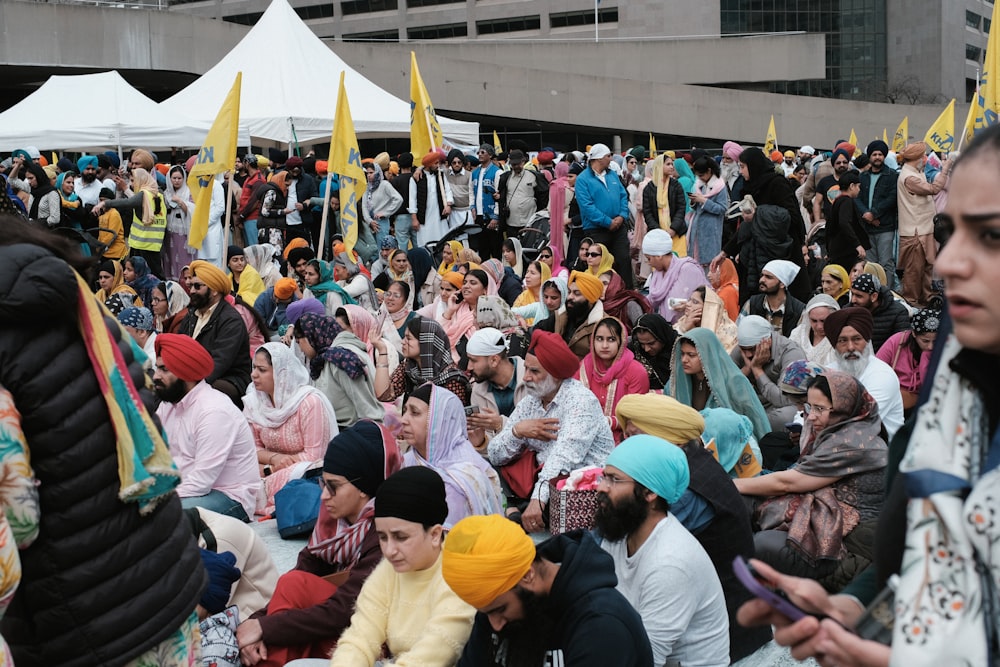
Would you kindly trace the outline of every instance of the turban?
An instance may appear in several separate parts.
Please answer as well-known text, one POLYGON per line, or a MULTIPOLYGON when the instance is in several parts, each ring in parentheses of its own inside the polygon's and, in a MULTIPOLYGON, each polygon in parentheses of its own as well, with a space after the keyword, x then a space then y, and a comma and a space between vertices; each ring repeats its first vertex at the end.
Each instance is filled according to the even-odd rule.
POLYGON ((723 155, 730 158, 734 161, 738 161, 740 156, 744 149, 740 144, 732 141, 726 141, 723 146, 723 155))
POLYGON ((286 169, 290 170, 297 167, 301 168, 303 165, 303 161, 301 157, 294 155, 289 157, 285 163, 286 169))
POLYGON ((386 235, 380 242, 380 250, 398 249, 399 247, 397 239, 392 235, 386 235))
POLYGON ((27 146, 23 149, 21 149, 26 155, 26 156, 32 160, 38 159, 42 157, 39 149, 34 146, 27 146))
POLYGON ((98 161, 96 156, 90 155, 86 155, 81 157, 77 161, 77 168, 81 173, 89 167, 98 168, 98 161))
POLYGON ((345 477, 359 490, 370 497, 375 497, 386 478, 386 455, 383 439, 382 427, 371 421, 363 420, 335 435, 328 445, 323 464, 323 472, 345 477))
POLYGON ((784 152, 783 156, 786 158, 795 158, 795 154, 792 150, 788 150, 784 152))
POLYGON ((318 175, 324 175, 328 173, 328 160, 317 160, 315 163, 315 170, 318 175))
POLYGON ((65 173, 74 171, 74 165, 73 161, 66 157, 60 159, 55 163, 59 171, 65 173))
POLYGON ((221 294, 229 294, 232 290, 232 283, 230 277, 213 264, 202 260, 196 260, 190 264, 191 275, 199 278, 212 290, 221 294))
POLYGON ((111 164, 115 168, 119 168, 121 160, 117 152, 112 151, 108 150, 103 155, 107 156, 111 164))
POLYGON ((926 155, 927 149, 927 144, 923 142, 917 142, 915 143, 909 144, 899 151, 898 156, 903 162, 909 162, 918 160, 926 155))
POLYGON ((640 161, 645 160, 646 156, 646 148, 641 145, 637 145, 630 150, 628 153, 640 161))
POLYGON ((308 248, 309 246, 308 241, 302 238, 295 238, 290 241, 285 247, 283 253, 284 259, 289 259, 289 254, 291 250, 298 248, 308 248))
POLYGON ((304 315, 310 313, 321 315, 325 315, 325 307, 323 303, 317 299, 313 298, 304 298, 289 304, 286 310, 286 318, 289 324, 293 325, 304 315))
POLYGON ((669 233, 661 229, 654 229, 645 234, 642 241, 642 253, 651 256, 664 256, 672 253, 672 249, 673 243, 669 233))
POLYGON ((555 155, 553 152, 544 150, 538 153, 537 158, 540 163, 547 163, 551 162, 555 159, 555 155))
POLYGON ((442 575, 449 587, 466 603, 478 609, 483 609, 501 595, 513 589, 528 572, 535 558, 536 550, 532 540, 519 525, 497 514, 469 516, 456 523, 445 540, 442 550, 442 575))
POLYGON ((143 149, 134 149, 131 155, 131 161, 139 163, 139 166, 151 172, 154 170, 156 160, 151 152, 143 149))
POLYGON ((165 368, 179 379, 186 382, 197 382, 203 380, 213 372, 214 366, 214 360, 207 350, 199 343, 187 335, 163 333, 158 335, 155 339, 154 347, 156 356, 163 364, 165 368))
POLYGON ((800 148, 799 152, 807 155, 811 156, 815 155, 815 149, 809 145, 805 145, 800 148))
POLYGON ((781 283, 787 287, 794 281, 800 270, 799 266, 788 260, 772 260, 764 265, 762 271, 770 273, 776 277, 781 283))
POLYGON ((383 172, 387 172, 390 164, 390 155, 384 151, 375 156, 373 161, 381 168, 383 172))
POLYGON ((190 173, 195 164, 197 158, 197 154, 191 156, 185 161, 184 165, 186 173, 190 173))
POLYGON ((444 523, 448 515, 445 485, 440 475, 431 468, 419 465, 404 467, 387 478, 378 489, 374 513, 376 518, 385 517, 397 518, 426 526, 432 526, 444 523))
POLYGON ((850 162, 853 156, 848 151, 843 148, 836 148, 831 155, 831 164, 836 161, 838 155, 842 155, 850 162))
POLYGON ((557 379, 564 380, 572 377, 580 369, 580 360, 570 349, 562 337, 557 334, 536 329, 533 333, 527 353, 535 356, 544 370, 557 379))
POLYGON ((590 150, 588 159, 591 160, 603 158, 611 154, 611 152, 608 146, 601 143, 599 143, 592 146, 590 150))
POLYGON ((508 349, 502 332, 497 329, 490 327, 485 327, 474 332, 467 342, 466 354, 476 356, 489 356, 499 354, 504 352, 508 349))
POLYGON ((679 445, 698 438, 704 432, 705 424, 703 416, 695 409, 685 405, 670 396, 649 393, 651 394, 630 394, 623 396, 616 407, 616 414, 619 424, 630 423, 643 432, 679 445))
POLYGON ((125 326, 130 326, 138 330, 145 331, 151 331, 154 329, 152 312, 148 308, 131 306, 121 311, 118 316, 119 322, 125 326))
POLYGON ((568 285, 576 284, 580 291, 590 304, 594 304, 600 299, 604 289, 604 286, 600 279, 589 273, 577 271, 572 271, 568 285))
POLYGON ((914 334, 916 335, 928 333, 936 333, 939 329, 942 310, 931 308, 925 308, 914 313, 911 319, 911 327, 914 334))
POLYGON ((442 154, 439 151, 433 150, 423 156, 421 163, 424 168, 427 168, 440 163, 443 158, 442 154))
POLYGON ((847 155, 849 159, 853 157, 857 149, 856 146, 845 141, 843 141, 838 143, 835 147, 835 151, 840 150, 844 151, 847 155))
POLYGON ((783 393, 798 395, 805 395, 807 391, 807 385, 814 378, 825 372, 824 368, 817 363, 806 359, 792 361, 782 370, 778 385, 783 393))
POLYGON ((854 280, 851 284, 851 289, 856 289, 867 294, 874 294, 879 292, 882 286, 877 277, 871 274, 863 273, 854 280))
POLYGON ((671 504, 680 499, 690 482, 690 473, 686 455, 680 448, 660 438, 649 435, 636 435, 626 439, 612 451, 606 460, 605 465, 614 466, 671 504))
POLYGON ((881 285, 887 285, 888 283, 885 269, 880 264, 871 262, 865 262, 864 273, 869 273, 879 279, 881 285))
POLYGON ((99 199, 115 199, 116 195, 115 191, 106 187, 102 187, 99 193, 99 199))
POLYGON ((461 289, 464 281, 464 276, 456 271, 449 271, 442 276, 442 280, 446 281, 457 289, 461 289))
POLYGON ((494 157, 496 153, 495 151, 495 147, 489 144, 483 143, 479 148, 480 151, 485 151, 490 157, 494 157))
POLYGON ((771 161, 776 163, 782 161, 782 153, 777 150, 773 150, 770 155, 771 161))
POLYGON ((291 298, 294 294, 297 287, 297 283, 293 278, 283 277, 276 282, 273 289, 274 291, 274 295, 277 299, 284 300, 291 298))
POLYGON ((278 164, 283 164, 287 158, 287 152, 281 150, 277 148, 272 147, 268 149, 268 158, 271 163, 278 164))
POLYGON ((245 256, 245 252, 243 247, 235 244, 230 244, 227 249, 227 261, 232 258, 238 256, 245 256))
POLYGON ((457 158, 464 162, 465 157, 463 153, 458 148, 453 148, 447 155, 446 162, 450 163, 457 158))
POLYGON ((870 157, 875 151, 881 152, 883 156, 887 156, 889 152, 889 148, 885 141, 879 140, 875 140, 868 144, 865 153, 870 157))
POLYGON ((852 326, 865 340, 870 341, 872 336, 874 324, 871 313, 866 308, 856 307, 849 307, 829 314, 824 323, 825 336, 835 348, 843 327, 852 326))
POLYGON ((755 346, 766 338, 770 337, 774 330, 770 322, 758 315, 747 315, 740 318, 737 327, 737 342, 740 347, 748 347, 755 346))

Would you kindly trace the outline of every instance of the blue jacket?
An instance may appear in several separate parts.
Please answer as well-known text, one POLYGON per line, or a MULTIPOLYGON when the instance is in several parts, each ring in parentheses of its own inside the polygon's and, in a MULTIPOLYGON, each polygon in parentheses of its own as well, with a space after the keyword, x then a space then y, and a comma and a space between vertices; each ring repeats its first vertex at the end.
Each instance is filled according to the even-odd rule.
POLYGON ((476 209, 476 196, 480 174, 483 172, 482 166, 477 167, 472 171, 470 198, 472 207, 475 211, 476 217, 481 215, 491 220, 498 220, 497 202, 493 199, 493 195, 496 191, 496 179, 501 170, 494 164, 490 164, 486 170, 483 186, 483 211, 476 209))
POLYGON ((617 175, 609 169, 605 174, 604 183, 589 167, 577 177, 575 188, 575 198, 579 206, 583 230, 609 230, 613 217, 620 216, 627 221, 629 217, 628 194, 617 175))
POLYGON ((693 257, 702 264, 706 264, 721 251, 724 216, 729 204, 729 196, 724 181, 720 190, 702 205, 693 206, 693 215, 689 224, 688 237, 688 255, 693 257))

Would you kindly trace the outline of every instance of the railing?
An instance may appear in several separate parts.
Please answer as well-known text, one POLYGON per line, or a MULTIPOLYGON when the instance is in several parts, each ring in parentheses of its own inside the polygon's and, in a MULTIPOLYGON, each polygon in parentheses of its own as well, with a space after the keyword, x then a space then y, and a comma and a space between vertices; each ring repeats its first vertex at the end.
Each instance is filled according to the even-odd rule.
POLYGON ((117 0, 20 0, 40 4, 60 4, 82 6, 128 9, 165 10, 169 7, 169 0, 129 0, 125 1, 117 0))

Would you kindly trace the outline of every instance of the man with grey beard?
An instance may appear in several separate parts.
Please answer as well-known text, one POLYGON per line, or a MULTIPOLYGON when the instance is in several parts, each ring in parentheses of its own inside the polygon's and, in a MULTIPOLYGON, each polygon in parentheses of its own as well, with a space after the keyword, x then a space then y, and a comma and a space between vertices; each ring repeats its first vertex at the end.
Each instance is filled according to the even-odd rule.
POLYGON ((879 414, 890 439, 904 422, 902 397, 898 377, 889 365, 875 357, 871 343, 874 322, 871 314, 867 309, 859 307, 850 307, 831 313, 824 322, 825 335, 836 351, 836 361, 830 367, 852 375, 865 387, 878 404, 879 414))
POLYGON ((595 395, 579 381, 572 379, 579 366, 579 360, 558 334, 535 330, 524 361, 524 382, 528 395, 516 405, 500 432, 488 444, 488 457, 491 464, 499 468, 505 483, 510 487, 511 504, 520 507, 522 526, 529 532, 543 532, 545 511, 549 496, 549 481, 563 472, 586 466, 602 466, 614 444, 609 424, 595 395), (504 468, 521 460, 523 456, 534 457, 540 467, 530 488, 515 488, 511 475, 504 468))

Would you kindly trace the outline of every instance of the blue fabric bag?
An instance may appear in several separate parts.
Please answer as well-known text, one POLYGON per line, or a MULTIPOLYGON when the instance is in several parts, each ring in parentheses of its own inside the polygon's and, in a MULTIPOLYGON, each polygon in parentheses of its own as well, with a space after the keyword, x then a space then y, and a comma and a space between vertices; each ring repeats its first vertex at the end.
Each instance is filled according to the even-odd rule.
POLYGON ((290 539, 311 532, 316 522, 320 508, 321 490, 318 477, 289 480, 281 490, 275 494, 275 515, 279 534, 282 539, 290 539))

